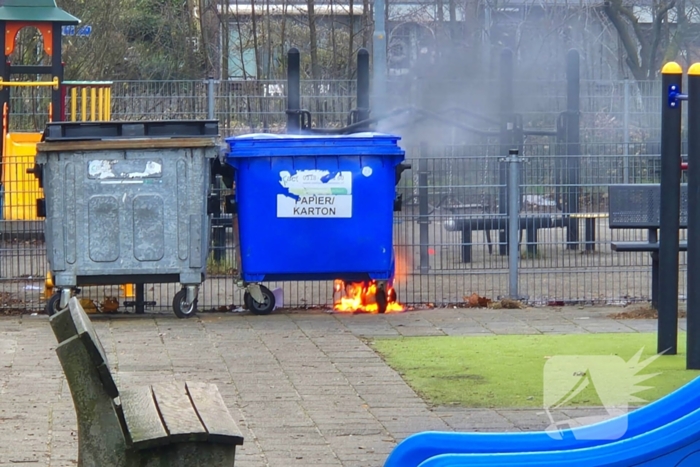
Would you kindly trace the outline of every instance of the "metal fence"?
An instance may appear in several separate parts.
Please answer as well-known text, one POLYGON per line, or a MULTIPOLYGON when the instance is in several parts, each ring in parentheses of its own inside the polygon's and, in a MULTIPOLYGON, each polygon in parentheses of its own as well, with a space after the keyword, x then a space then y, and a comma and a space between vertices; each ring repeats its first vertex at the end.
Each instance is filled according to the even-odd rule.
MULTIPOLYGON (((532 303, 618 303, 650 299, 651 261, 647 253, 614 253, 609 246, 613 240, 645 240, 643 230, 611 231, 607 224, 607 185, 614 183, 658 183, 660 162, 658 144, 660 96, 659 82, 581 82, 581 155, 573 158, 545 137, 528 137, 522 149, 521 202, 522 216, 539 219, 541 228, 522 231, 518 277, 520 292, 532 303), (579 236, 574 246, 567 236, 566 220, 573 213, 579 236), (561 200, 575 192, 577 212, 567 212, 561 200), (572 186, 562 173, 575 166, 577 183, 572 186)), ((494 221, 505 217, 499 206, 504 186, 502 148, 493 138, 481 138, 478 142, 448 125, 425 124, 440 131, 437 137, 409 131, 403 144, 414 169, 405 173, 398 188, 405 205, 394 217, 397 264, 396 286, 400 301, 410 304, 458 304, 474 293, 493 299, 508 295, 508 257, 505 253, 505 239, 494 221), (475 228, 467 232, 463 224, 491 222, 490 228, 475 228)), ((285 123, 285 82, 278 81, 223 82, 185 81, 179 82, 115 82, 112 89, 112 117, 117 120, 206 118, 212 115, 220 121, 221 137, 250 132, 283 132, 285 123)), ((3 221, 0 239, 0 309, 16 308, 39 309, 42 305, 43 282, 47 271, 41 222, 3 221)), ((494 99, 475 84, 406 81, 390 83, 392 107, 429 107, 435 111, 454 105, 487 115, 482 126, 493 128, 494 99)), ((208 268, 209 275, 200 294, 200 309, 234 309, 242 305, 242 293, 232 281, 238 268, 231 228, 216 227, 208 268)), ((355 81, 313 82, 302 82, 302 107, 311 110, 316 127, 344 126, 355 103, 355 81)), ((565 108, 565 83, 517 83, 515 110, 521 113, 525 127, 544 129, 555 127, 558 116, 565 108)), ((284 306, 328 306, 332 300, 332 282, 297 282, 267 285, 284 290, 284 306)), ((12 129, 41 129, 45 121, 43 99, 30 89, 12 98, 12 129)), ((176 285, 154 284, 146 287, 146 299, 168 307, 176 285)), ((84 287, 83 294, 99 301, 108 295, 124 300, 124 290, 116 287, 84 287)), ((682 281, 678 295, 683 298, 686 284, 682 281)), ((13 170, 4 160, 3 171, 13 170)))

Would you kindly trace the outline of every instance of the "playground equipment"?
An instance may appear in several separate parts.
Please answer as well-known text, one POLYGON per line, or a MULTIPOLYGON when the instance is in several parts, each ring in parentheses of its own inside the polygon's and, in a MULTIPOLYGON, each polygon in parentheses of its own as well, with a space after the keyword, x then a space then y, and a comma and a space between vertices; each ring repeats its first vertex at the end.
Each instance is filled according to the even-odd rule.
POLYGON ((650 195, 634 201, 648 212, 635 214, 633 209, 626 207, 619 217, 627 223, 636 223, 638 227, 646 227, 645 222, 651 228, 648 242, 623 242, 614 244, 613 248, 618 251, 649 251, 652 256, 652 303, 658 310, 657 352, 672 355, 677 354, 678 319, 679 252, 687 248, 688 255, 687 292, 688 322, 686 365, 688 369, 700 369, 700 320, 698 316, 700 304, 700 290, 696 286, 700 281, 700 276, 695 266, 700 260, 700 212, 692 207, 700 205, 700 137, 700 133, 693 130, 700 127, 700 63, 693 64, 688 71, 688 94, 682 94, 682 68, 676 62, 669 62, 662 68, 661 159, 661 181, 657 187, 611 187, 611 196, 617 190, 626 190, 625 196, 629 196, 628 190, 642 190, 650 195), (681 156, 682 104, 685 100, 688 104, 688 162, 683 162, 681 156), (684 169, 688 171, 687 190, 682 190, 681 174, 684 169), (679 230, 687 226, 687 242, 680 242, 679 230), (687 199, 682 199, 682 193, 687 193, 687 199), (659 230, 658 238, 655 230, 658 226, 659 230))
POLYGON ((661 163, 660 234, 658 251, 659 261, 658 350, 671 354, 677 354, 678 323, 679 241, 681 194, 680 178, 683 167, 681 156, 682 101, 688 101, 688 159, 687 166, 688 176, 687 199, 687 260, 689 265, 687 275, 687 349, 686 368, 691 369, 700 369, 700 290, 700 274, 695 266, 700 263, 700 211, 696 208, 700 203, 700 132, 696 131, 700 126, 700 63, 693 64, 688 71, 688 94, 682 94, 682 68, 676 62, 670 62, 662 68, 662 90, 661 163))
MULTIPOLYGON (((700 414, 700 377, 668 395, 628 414, 591 425, 553 431, 521 433, 470 433, 424 432, 410 436, 396 446, 385 462, 384 467, 413 467, 439 464, 435 461, 429 465, 428 460, 439 456, 444 465, 541 465, 536 463, 526 464, 520 453, 528 452, 533 453, 551 451, 572 451, 571 456, 578 450, 582 453, 589 449, 610 444, 623 452, 625 442, 648 433, 655 433, 678 420, 694 414, 700 414), (449 464, 442 456, 448 454, 469 454, 452 460, 465 463, 449 464), (488 457, 494 459, 492 464, 484 461, 488 457)), ((579 465, 594 466, 609 465, 605 463, 586 463, 582 461, 579 465)), ((632 465, 631 462, 618 465, 632 465)), ((657 465, 677 465, 671 463, 657 465)), ((617 449, 611 448, 611 453, 617 449)))
MULTIPOLYGON (((0 61, 0 107, 2 111, 2 135, 0 142, 2 161, 0 168, 0 177, 2 200, 1 218, 6 221, 40 221, 43 204, 43 194, 39 179, 33 175, 36 153, 36 146, 42 139, 42 132, 10 131, 11 108, 11 93, 13 89, 28 88, 50 88, 50 97, 47 107, 47 121, 88 121, 109 120, 111 115, 111 82, 85 82, 63 81, 62 44, 61 28, 66 25, 78 25, 80 20, 57 7, 54 0, 8 0, 0 8, 0 27, 2 34, 0 45, 4 50, 4 59, 0 61), (51 65, 15 65, 8 60, 15 49, 17 35, 24 27, 34 27, 41 33, 44 40, 44 50, 51 58, 51 65), (49 75, 52 79, 40 81, 11 81, 12 75, 49 75)), ((53 293, 53 278, 47 272, 44 295, 48 299, 53 293)), ((120 287, 127 298, 134 297, 133 285, 128 284, 120 287)))
POLYGON ((0 107, 3 113, 2 139, 0 141, 2 148, 2 180, 4 193, 3 206, 3 220, 37 220, 35 207, 41 192, 37 181, 26 173, 33 167, 33 159, 36 153, 36 144, 41 138, 41 133, 19 133, 9 132, 11 111, 10 98, 11 89, 26 87, 49 87, 51 92, 50 102, 47 111, 49 120, 60 119, 61 99, 61 86, 64 70, 61 55, 62 36, 61 29, 64 25, 78 25, 79 20, 56 6, 55 0, 10 0, 3 3, 0 9, 0 27, 2 34, 0 41, 4 56, 0 63, 0 107), (44 51, 51 59, 51 65, 14 65, 8 61, 15 49, 17 35, 24 27, 34 27, 42 34, 44 51), (21 81, 11 81, 12 75, 50 75, 50 80, 29 82, 21 81))

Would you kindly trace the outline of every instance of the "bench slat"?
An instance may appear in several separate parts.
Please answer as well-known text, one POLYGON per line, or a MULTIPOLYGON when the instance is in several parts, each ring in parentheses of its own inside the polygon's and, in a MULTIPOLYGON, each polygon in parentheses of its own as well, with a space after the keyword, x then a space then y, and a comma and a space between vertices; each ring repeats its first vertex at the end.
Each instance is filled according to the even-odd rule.
MULTIPOLYGON (((613 251, 624 252, 652 252, 659 251, 660 245, 658 242, 654 243, 644 242, 614 242, 610 245, 613 251)), ((687 251, 687 242, 679 242, 679 251, 687 251)))
POLYGON ((145 449, 168 444, 169 440, 167 431, 163 425, 150 386, 142 387, 123 391, 120 395, 121 404, 132 444, 137 449, 145 449))
POLYGON ((208 432, 208 437, 209 441, 213 442, 239 445, 243 445, 243 437, 236 424, 229 412, 217 387, 212 384, 188 381, 186 384, 191 400, 200 419, 203 423, 208 432))
POLYGON ((180 382, 176 383, 161 383, 152 385, 154 397, 171 442, 194 441, 206 441, 208 437, 207 431, 202 425, 193 406, 184 383, 180 382))
POLYGON ((119 392, 113 379, 111 373, 104 349, 92 324, 76 297, 72 297, 69 302, 70 314, 77 333, 83 342, 95 365, 100 375, 101 380, 107 393, 114 398, 119 397, 119 392))

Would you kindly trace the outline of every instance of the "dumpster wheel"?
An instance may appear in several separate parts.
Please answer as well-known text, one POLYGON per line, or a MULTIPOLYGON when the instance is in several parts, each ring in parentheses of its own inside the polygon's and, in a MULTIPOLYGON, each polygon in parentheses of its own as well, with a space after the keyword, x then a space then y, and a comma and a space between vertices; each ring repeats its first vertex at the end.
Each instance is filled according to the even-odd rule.
POLYGON ((382 314, 385 313, 388 305, 388 299, 386 287, 385 283, 380 282, 378 285, 375 296, 375 300, 378 308, 378 313, 382 314))
POLYGON ((50 297, 45 306, 45 312, 48 316, 52 316, 60 311, 60 305, 61 293, 55 293, 50 297))
MULTIPOLYGON (((50 297, 46 303, 44 310, 48 316, 52 316, 62 310, 60 307, 61 296, 62 294, 61 289, 54 289, 59 290, 50 297)), ((73 287, 75 288, 70 289, 70 296, 74 296, 80 293, 80 289, 73 287)))
POLYGON ((197 298, 192 303, 188 305, 186 301, 187 297, 187 291, 184 287, 183 289, 176 293, 173 299, 173 310, 175 314, 178 318, 189 318, 195 316, 197 311, 197 298))
POLYGON ((275 298, 273 293, 267 287, 260 285, 260 290, 263 295, 263 303, 260 303, 253 299, 251 295, 248 291, 245 292, 243 299, 245 307, 254 314, 259 315, 268 315, 275 309, 275 298))

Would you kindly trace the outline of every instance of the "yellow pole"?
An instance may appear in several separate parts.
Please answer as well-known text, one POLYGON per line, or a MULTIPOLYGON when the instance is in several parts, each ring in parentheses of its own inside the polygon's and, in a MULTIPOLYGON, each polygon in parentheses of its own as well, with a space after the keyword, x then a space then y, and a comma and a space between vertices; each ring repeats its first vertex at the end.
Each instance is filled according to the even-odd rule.
POLYGON ((87 88, 83 87, 81 89, 81 113, 80 120, 83 121, 87 121, 87 88))
POLYGON ((70 115, 71 117, 71 121, 75 122, 77 118, 77 88, 75 87, 71 87, 71 111, 70 115))
POLYGON ((111 120, 111 87, 106 87, 105 90, 106 95, 105 100, 105 120, 107 121, 111 120))
POLYGON ((104 121, 104 117, 103 113, 104 107, 104 89, 105 88, 101 87, 98 90, 98 111, 99 119, 100 121, 104 121))
POLYGON ((90 89, 90 101, 91 117, 91 121, 95 121, 96 119, 96 90, 93 86, 90 89))

